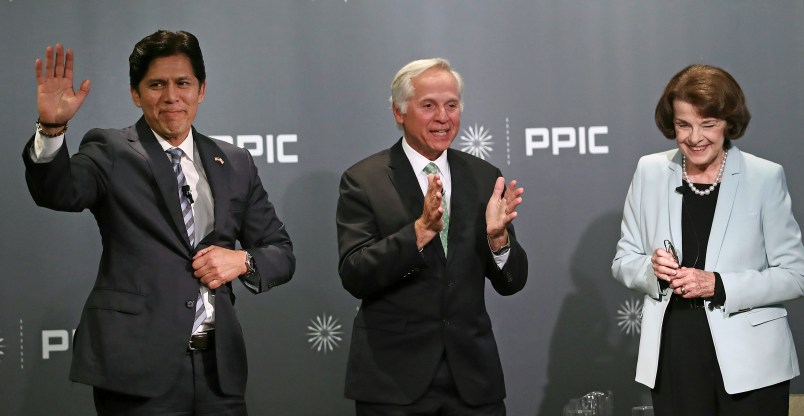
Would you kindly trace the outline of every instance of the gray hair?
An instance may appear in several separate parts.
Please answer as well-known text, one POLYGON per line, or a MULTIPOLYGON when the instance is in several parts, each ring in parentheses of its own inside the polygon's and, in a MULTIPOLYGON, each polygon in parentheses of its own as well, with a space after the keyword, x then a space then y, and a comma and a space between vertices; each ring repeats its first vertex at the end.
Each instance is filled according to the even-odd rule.
POLYGON ((395 106, 401 114, 406 114, 408 101, 414 94, 414 88, 411 80, 429 69, 434 68, 442 69, 450 72, 456 80, 457 84, 461 110, 463 110, 463 102, 462 98, 463 84, 462 78, 458 72, 452 69, 448 61, 443 58, 432 58, 413 61, 405 65, 398 71, 393 80, 391 86, 391 96, 389 100, 392 106, 395 106))

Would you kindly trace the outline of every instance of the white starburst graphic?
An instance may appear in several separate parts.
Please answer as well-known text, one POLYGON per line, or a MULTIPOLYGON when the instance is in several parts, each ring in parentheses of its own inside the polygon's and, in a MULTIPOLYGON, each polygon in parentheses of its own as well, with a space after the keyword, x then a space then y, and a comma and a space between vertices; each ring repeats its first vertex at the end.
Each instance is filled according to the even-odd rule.
POLYGON ((329 351, 334 351, 334 348, 339 347, 338 343, 343 340, 340 336, 343 332, 339 330, 343 327, 337 322, 339 320, 330 315, 323 314, 309 321, 313 324, 306 328, 311 331, 305 334, 310 336, 307 343, 311 343, 311 349, 314 349, 318 352, 322 352, 325 354, 329 351))
POLYGON ((638 300, 632 298, 624 302, 617 311, 617 324, 621 331, 629 335, 633 336, 640 333, 641 328, 642 308, 642 303, 638 300))
POLYGON ((0 362, 2 362, 5 355, 4 348, 5 348, 4 339, 5 338, 0 338, 0 362))
POLYGON ((494 143, 490 140, 494 137, 484 128, 486 127, 475 125, 463 130, 463 135, 461 136, 462 144, 461 150, 468 153, 485 160, 489 155, 492 150, 491 145, 494 143))

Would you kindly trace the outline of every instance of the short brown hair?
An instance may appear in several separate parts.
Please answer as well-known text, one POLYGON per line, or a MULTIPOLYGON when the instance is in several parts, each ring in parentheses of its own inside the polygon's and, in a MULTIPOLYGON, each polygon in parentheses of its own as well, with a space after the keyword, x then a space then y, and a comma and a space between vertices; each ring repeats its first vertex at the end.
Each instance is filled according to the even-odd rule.
POLYGON ((728 148, 731 140, 740 138, 744 133, 749 123, 751 116, 746 105, 743 92, 736 80, 727 72, 720 68, 708 65, 690 65, 679 72, 670 80, 657 104, 655 111, 655 122, 662 134, 669 139, 675 139, 673 102, 677 99, 687 102, 694 106, 700 116, 721 119, 727 122, 724 147, 728 148))

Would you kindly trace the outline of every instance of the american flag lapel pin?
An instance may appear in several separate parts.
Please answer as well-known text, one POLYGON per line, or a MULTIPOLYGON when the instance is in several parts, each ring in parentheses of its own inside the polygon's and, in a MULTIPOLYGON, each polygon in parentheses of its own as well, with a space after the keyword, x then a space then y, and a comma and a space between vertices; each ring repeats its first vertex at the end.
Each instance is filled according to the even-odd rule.
POLYGON ((221 164, 222 165, 224 164, 224 160, 221 157, 217 156, 215 158, 214 156, 214 161, 215 161, 221 164))

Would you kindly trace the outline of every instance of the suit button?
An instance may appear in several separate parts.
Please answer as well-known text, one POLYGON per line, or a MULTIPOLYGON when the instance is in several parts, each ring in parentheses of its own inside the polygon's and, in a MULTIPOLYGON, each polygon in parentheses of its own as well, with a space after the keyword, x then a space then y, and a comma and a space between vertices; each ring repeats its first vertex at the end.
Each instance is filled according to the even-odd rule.
POLYGON ((186 300, 185 306, 188 308, 193 308, 195 304, 195 301, 193 300, 188 300, 187 302, 186 300))
POLYGON ((454 286, 454 281, 448 281, 447 286, 447 287, 451 287, 454 286))
POLYGON ((449 326, 450 324, 449 320, 444 319, 443 318, 442 323, 444 326, 449 326))

